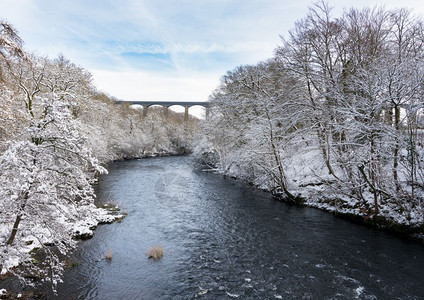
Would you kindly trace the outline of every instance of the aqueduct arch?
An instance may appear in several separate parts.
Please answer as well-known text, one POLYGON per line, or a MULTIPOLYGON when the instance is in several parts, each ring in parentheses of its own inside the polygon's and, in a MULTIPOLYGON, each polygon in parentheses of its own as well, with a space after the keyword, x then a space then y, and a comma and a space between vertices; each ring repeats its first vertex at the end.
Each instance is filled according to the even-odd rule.
POLYGON ((201 106, 205 108, 205 118, 208 118, 209 112, 209 102, 203 102, 199 101, 195 102, 185 101, 115 101, 116 104, 120 104, 125 103, 131 105, 139 105, 143 106, 143 115, 146 116, 148 111, 149 106, 157 105, 162 106, 164 111, 164 115, 167 116, 168 114, 168 108, 174 105, 178 105, 183 106, 185 110, 184 119, 186 121, 188 121, 189 115, 189 108, 193 106, 201 106))

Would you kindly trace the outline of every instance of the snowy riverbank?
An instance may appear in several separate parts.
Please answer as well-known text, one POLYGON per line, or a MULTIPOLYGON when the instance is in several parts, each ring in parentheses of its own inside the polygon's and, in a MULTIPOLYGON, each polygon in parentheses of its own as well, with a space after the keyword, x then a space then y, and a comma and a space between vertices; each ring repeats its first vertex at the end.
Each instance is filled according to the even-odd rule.
MULTIPOLYGON (((342 195, 338 198, 330 198, 324 194, 318 195, 316 189, 308 195, 302 205, 323 210, 345 219, 376 229, 391 233, 404 238, 408 238, 424 242, 424 222, 421 209, 413 209, 408 212, 399 209, 394 206, 388 205, 379 205, 380 209, 377 215, 373 214, 372 209, 368 209, 360 208, 354 199, 349 198, 342 195)), ((372 198, 368 198, 368 203, 371 208, 372 205, 372 198)), ((284 198, 279 198, 284 201, 284 198)))
MULTIPOLYGON (((62 218, 61 223, 74 238, 75 239, 87 239, 93 237, 95 229, 98 225, 112 223, 125 217, 125 213, 121 213, 118 207, 105 207, 98 208, 93 205, 89 205, 83 208, 86 212, 84 218, 75 222, 71 222, 62 218)), ((25 238, 25 246, 17 248, 13 246, 8 246, 8 254, 2 262, 0 276, 7 276, 8 273, 13 272, 13 269, 23 263, 25 259, 31 259, 31 253, 36 250, 46 245, 52 244, 51 235, 47 229, 40 229, 39 232, 38 236, 30 235, 25 238)), ((11 223, 0 226, 0 244, 6 244, 7 238, 13 228, 11 223)))
POLYGON ((313 144, 308 147, 303 143, 298 143, 298 151, 284 158, 284 165, 288 188, 291 194, 298 198, 290 199, 283 192, 275 191, 275 184, 268 176, 254 176, 250 173, 246 172, 246 168, 237 163, 237 156, 228 156, 231 166, 224 171, 218 167, 211 170, 219 174, 243 180, 262 190, 272 192, 279 200, 298 204, 304 206, 320 209, 361 224, 396 234, 401 236, 424 241, 424 215, 423 202, 419 200, 424 198, 424 192, 417 189, 415 193, 416 200, 406 199, 400 202, 394 197, 380 200, 378 204, 378 213, 375 214, 374 194, 370 188, 362 188, 360 195, 354 193, 352 187, 349 183, 349 178, 340 177, 336 178, 330 174, 322 161, 320 152, 313 144))

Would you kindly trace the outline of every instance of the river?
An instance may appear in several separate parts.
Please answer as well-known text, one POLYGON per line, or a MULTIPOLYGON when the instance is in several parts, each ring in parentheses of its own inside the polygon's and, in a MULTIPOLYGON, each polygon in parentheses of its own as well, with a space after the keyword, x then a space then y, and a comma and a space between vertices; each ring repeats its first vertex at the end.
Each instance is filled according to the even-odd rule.
POLYGON ((78 265, 66 271, 63 284, 59 284, 57 299, 303 299, 424 299, 424 245, 400 239, 338 218, 316 209, 297 207, 273 200, 269 194, 254 189, 236 180, 228 179, 196 169, 190 157, 180 156, 134 160, 110 164, 109 175, 102 176, 98 189, 99 203, 113 201, 129 214, 122 222, 99 226, 92 239, 82 242, 72 258, 78 265), (147 257, 148 248, 157 245, 163 246, 163 258, 155 262, 147 257), (103 259, 108 249, 112 250, 112 260, 103 259))

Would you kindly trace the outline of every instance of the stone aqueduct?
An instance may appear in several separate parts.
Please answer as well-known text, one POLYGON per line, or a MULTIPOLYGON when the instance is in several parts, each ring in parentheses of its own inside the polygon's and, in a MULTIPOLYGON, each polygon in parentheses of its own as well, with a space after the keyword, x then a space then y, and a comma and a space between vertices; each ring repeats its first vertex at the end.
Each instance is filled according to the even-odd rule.
POLYGON ((209 112, 209 102, 204 102, 176 101, 118 101, 114 102, 117 104, 121 104, 123 103, 131 105, 139 105, 143 106, 143 115, 146 116, 148 111, 148 107, 155 105, 158 105, 163 107, 164 114, 167 118, 168 114, 168 108, 175 105, 179 105, 184 107, 185 111, 184 120, 188 122, 189 114, 189 108, 196 105, 204 107, 206 111, 205 113, 205 117, 208 118, 209 112))

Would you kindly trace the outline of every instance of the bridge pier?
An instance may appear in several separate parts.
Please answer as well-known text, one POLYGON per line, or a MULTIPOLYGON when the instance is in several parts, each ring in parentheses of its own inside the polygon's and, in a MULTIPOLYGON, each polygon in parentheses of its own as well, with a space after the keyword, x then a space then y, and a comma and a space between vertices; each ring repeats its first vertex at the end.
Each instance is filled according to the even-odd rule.
POLYGON ((147 115, 148 105, 147 104, 143 104, 143 117, 146 117, 147 115))
POLYGON ((163 107, 163 113, 166 119, 168 118, 168 105, 164 104, 163 107))
POLYGON ((185 110, 184 121, 184 122, 188 122, 189 118, 189 105, 185 104, 187 105, 184 105, 185 110))

